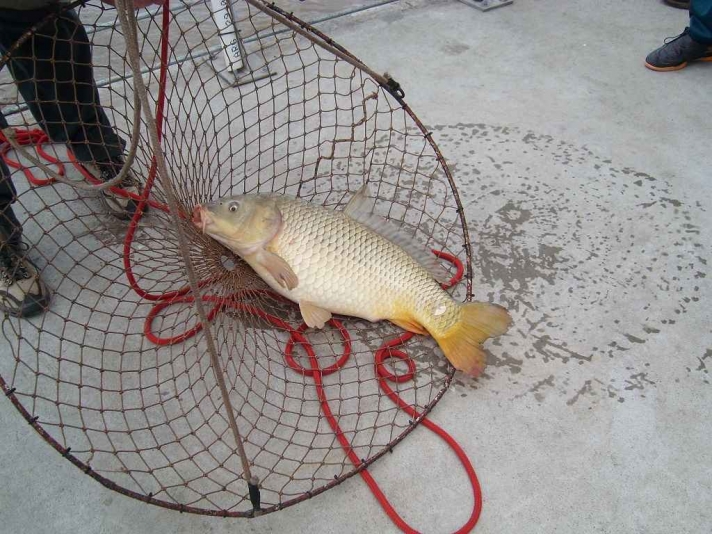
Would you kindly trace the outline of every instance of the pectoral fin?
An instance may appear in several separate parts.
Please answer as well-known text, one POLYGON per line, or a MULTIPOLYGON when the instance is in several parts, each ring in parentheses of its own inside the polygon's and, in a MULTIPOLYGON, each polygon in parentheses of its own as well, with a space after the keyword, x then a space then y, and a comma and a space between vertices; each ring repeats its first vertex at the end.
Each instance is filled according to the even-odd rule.
POLYGON ((307 301, 301 301, 299 304, 301 313, 305 323, 311 328, 316 328, 320 329, 324 327, 325 323, 331 319, 332 315, 330 311, 319 307, 307 301))
POLYGON ((267 250, 263 249, 256 254, 256 261, 260 263, 282 286, 290 290, 296 288, 299 282, 297 276, 286 261, 278 255, 267 250))

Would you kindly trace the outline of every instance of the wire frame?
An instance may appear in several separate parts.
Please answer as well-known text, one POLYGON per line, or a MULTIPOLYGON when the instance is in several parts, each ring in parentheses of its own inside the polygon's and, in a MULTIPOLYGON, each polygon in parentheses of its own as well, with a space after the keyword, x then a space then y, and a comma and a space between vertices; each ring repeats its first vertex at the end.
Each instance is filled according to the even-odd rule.
MULTIPOLYGON (((110 488, 157 505, 210 515, 249 516, 254 514, 225 412, 233 408, 253 473, 260 479, 262 513, 278 510, 324 491, 369 465, 406 436, 419 422, 397 407, 380 389, 378 364, 404 379, 390 384, 400 398, 424 416, 447 390, 453 371, 430 338, 417 337, 403 344, 400 355, 383 345, 403 333, 393 325, 342 317, 323 331, 304 331, 297 307, 280 299, 235 255, 185 222, 181 226, 191 242, 191 258, 201 282, 200 295, 190 293, 165 192, 157 180, 150 191, 150 210, 134 222, 118 221, 106 213, 99 193, 60 183, 45 183, 42 171, 5 145, 6 159, 20 163, 11 176, 18 194, 12 208, 22 225, 28 255, 53 295, 47 311, 33 318, 1 318, 5 345, 0 351, 0 384, 12 403, 44 438, 74 464, 110 488), (203 298, 229 392, 228 406, 221 396, 192 299, 203 298), (349 459, 323 411, 326 402, 359 463, 349 459), (386 360, 375 364, 378 351, 386 360)), ((271 5, 254 0, 233 2, 231 8, 249 66, 246 83, 229 85, 217 27, 207 5, 201 2, 174 5, 166 27, 160 11, 142 12, 138 29, 144 74, 155 109, 163 108, 162 143, 173 187, 186 214, 197 204, 231 194, 273 192, 296 196, 340 210, 365 181, 377 197, 376 212, 397 222, 425 246, 459 257, 465 267, 465 281, 452 289, 458 298, 471 298, 469 241, 456 188, 444 161, 427 131, 406 104, 352 55, 312 27, 271 5), (160 45, 167 31, 167 66, 162 84, 160 45)), ((76 98, 55 97, 67 115, 43 117, 53 145, 39 131, 26 136, 50 167, 79 182, 90 183, 103 162, 98 154, 119 137, 119 152, 136 151, 130 172, 144 184, 155 174, 145 123, 136 120, 132 79, 122 35, 113 12, 95 1, 75 8, 88 37, 66 8, 56 12, 16 42, 2 59, 9 66, 29 63, 60 75, 63 61, 85 71, 74 83, 76 98), (78 91, 99 96, 77 112, 78 91), (96 137, 92 132, 108 132, 100 117, 102 107, 109 121, 109 135, 96 137), (133 147, 130 140, 138 127, 138 143, 133 147), (49 44, 55 56, 42 58, 49 44)), ((30 106, 41 103, 20 97, 8 67, 0 75, 3 114, 13 126, 37 128, 30 106)), ((42 77, 22 80, 19 67, 14 76, 42 94, 42 77)))

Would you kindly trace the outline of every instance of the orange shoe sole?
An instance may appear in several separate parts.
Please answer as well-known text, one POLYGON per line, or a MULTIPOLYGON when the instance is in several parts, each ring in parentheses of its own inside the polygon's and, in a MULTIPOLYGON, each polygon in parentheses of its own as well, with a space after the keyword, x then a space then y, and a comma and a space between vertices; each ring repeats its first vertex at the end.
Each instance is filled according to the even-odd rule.
MULTIPOLYGON (((684 62, 678 65, 673 66, 669 67, 659 67, 649 64, 646 60, 645 66, 651 70, 659 72, 666 72, 680 70, 684 68, 688 65, 688 62, 684 62)), ((712 62, 712 56, 696 59, 693 61, 712 62)))

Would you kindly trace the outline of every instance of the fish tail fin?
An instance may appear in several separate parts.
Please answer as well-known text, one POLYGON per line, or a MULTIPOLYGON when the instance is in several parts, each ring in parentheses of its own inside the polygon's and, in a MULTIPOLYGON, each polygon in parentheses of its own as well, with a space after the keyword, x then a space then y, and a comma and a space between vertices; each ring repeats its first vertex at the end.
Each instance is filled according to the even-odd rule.
POLYGON ((455 368, 475 377, 479 376, 484 370, 486 363, 486 356, 482 348, 482 344, 486 339, 504 334, 508 329, 511 323, 511 318, 508 312, 501 306, 480 302, 462 304, 460 320, 442 334, 431 333, 447 358, 455 368))

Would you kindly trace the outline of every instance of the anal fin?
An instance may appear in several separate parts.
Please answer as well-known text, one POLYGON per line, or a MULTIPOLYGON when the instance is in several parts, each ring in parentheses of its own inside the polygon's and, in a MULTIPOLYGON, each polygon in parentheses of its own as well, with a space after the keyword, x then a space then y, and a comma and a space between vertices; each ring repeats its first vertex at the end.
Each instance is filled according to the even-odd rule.
POLYGON ((330 311, 319 307, 308 301, 301 301, 299 304, 300 310, 303 318, 308 327, 320 329, 324 327, 325 323, 331 319, 332 315, 330 311))

